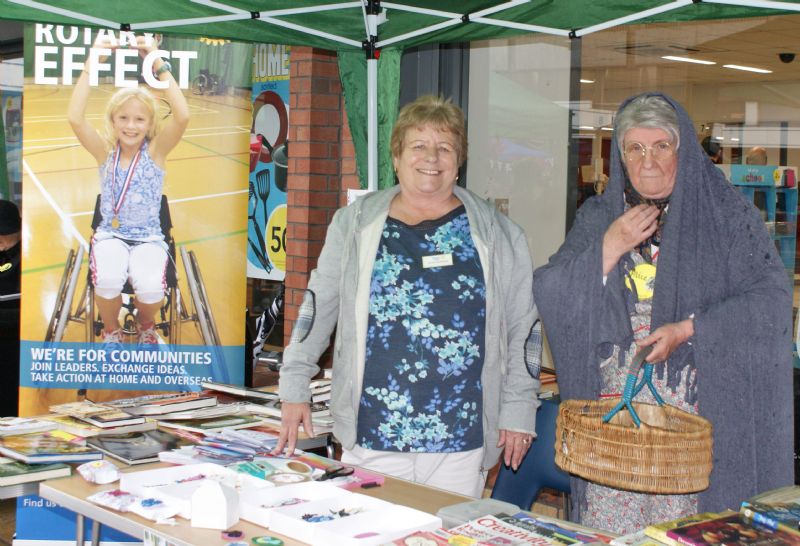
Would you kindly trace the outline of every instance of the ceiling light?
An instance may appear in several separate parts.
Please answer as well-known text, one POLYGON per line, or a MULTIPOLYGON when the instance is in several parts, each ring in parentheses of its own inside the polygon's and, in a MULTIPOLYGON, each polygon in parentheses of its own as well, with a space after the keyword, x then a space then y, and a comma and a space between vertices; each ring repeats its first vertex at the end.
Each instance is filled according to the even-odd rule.
POLYGON ((735 142, 739 142, 740 140, 740 139, 735 137, 731 137, 731 141, 735 142))
POLYGON ((660 57, 663 58, 661 59, 683 62, 698 64, 707 65, 713 65, 717 63, 705 60, 686 57, 678 56, 674 56, 668 55, 660 57))
POLYGON ((720 136, 718 136, 714 138, 717 140, 722 141, 724 140, 724 137, 720 136))
POLYGON ((585 79, 581 78, 583 79, 580 79, 580 83, 583 83, 590 84, 595 82, 595 80, 585 79))
POLYGON ((579 126, 578 129, 583 130, 593 130, 596 129, 592 126, 579 126))
POLYGON ((772 73, 772 71, 770 70, 752 67, 732 64, 727 64, 722 67, 733 69, 744 71, 767 74, 768 73, 772 73))
POLYGON ((601 127, 601 130, 606 131, 613 131, 613 128, 611 127, 601 127))

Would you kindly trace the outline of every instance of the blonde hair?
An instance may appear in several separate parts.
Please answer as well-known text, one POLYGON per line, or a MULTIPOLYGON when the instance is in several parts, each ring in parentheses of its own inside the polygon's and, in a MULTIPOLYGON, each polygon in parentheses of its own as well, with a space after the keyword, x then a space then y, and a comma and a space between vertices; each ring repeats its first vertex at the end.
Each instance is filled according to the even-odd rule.
POLYGON ((413 127, 417 128, 428 125, 438 130, 452 133, 455 137, 455 144, 459 167, 466 160, 467 152, 467 134, 462 110, 449 99, 430 95, 425 95, 406 105, 401 109, 392 132, 390 145, 392 156, 396 158, 401 155, 407 130, 413 127))
POLYGON ((115 147, 117 143, 117 139, 113 127, 113 117, 124 104, 130 100, 135 99, 141 102, 145 107, 150 117, 150 127, 147 132, 146 138, 151 141, 155 136, 158 130, 157 109, 156 99, 147 89, 138 87, 132 88, 121 88, 110 98, 106 108, 104 119, 105 127, 105 138, 111 147, 115 147))

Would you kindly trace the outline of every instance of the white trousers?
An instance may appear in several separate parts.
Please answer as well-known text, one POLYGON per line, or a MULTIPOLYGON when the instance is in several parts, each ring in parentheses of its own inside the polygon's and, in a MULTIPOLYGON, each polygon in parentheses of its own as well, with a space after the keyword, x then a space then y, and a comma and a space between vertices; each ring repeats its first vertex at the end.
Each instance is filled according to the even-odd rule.
POLYGON ((120 239, 113 237, 93 241, 90 265, 96 295, 105 299, 113 299, 120 294, 126 281, 130 279, 137 300, 145 304, 159 303, 163 299, 166 286, 166 268, 168 261, 168 254, 161 242, 147 242, 131 245, 120 239))
POLYGON ((486 471, 481 469, 483 454, 483 448, 463 452, 447 453, 404 453, 381 451, 366 449, 357 445, 351 450, 343 449, 342 462, 346 464, 355 465, 403 479, 476 498, 481 498, 486 479, 486 471))

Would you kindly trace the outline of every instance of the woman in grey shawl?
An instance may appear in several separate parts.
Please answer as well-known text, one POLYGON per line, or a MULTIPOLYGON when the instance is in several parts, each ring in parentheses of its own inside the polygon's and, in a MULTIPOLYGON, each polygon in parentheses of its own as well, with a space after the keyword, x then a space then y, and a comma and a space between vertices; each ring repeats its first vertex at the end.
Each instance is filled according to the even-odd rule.
MULTIPOLYGON (((557 369, 563 399, 594 399, 621 394, 628 365, 640 347, 653 347, 647 360, 656 364, 656 388, 667 403, 706 417, 714 426, 714 465, 709 489, 693 495, 650 495, 612 489, 573 477, 573 515, 585 524, 622 533, 632 532, 648 524, 694 513, 736 508, 741 501, 758 492, 793 483, 792 431, 791 293, 785 269, 757 211, 725 178, 721 171, 711 163, 696 140, 693 123, 679 103, 661 94, 646 94, 625 101, 616 117, 608 190, 583 204, 562 248, 534 273, 534 292, 557 369)), ((644 389, 636 400, 649 401, 644 389)))

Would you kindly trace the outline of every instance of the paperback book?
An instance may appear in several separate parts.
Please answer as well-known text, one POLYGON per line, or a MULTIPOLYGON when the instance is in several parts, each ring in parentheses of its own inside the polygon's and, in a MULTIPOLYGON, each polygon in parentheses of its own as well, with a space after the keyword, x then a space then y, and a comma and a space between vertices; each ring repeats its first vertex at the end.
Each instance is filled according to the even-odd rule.
POLYGON ((205 381, 200 384, 202 388, 212 391, 222 392, 241 397, 268 400, 278 400, 278 396, 277 392, 272 392, 264 390, 235 385, 205 381))
POLYGON ((4 436, 43 432, 56 429, 55 425, 48 421, 40 419, 15 417, 4 417, 0 419, 0 437, 4 436))
POLYGON ((156 429, 157 423, 151 419, 147 419, 142 423, 105 428, 96 426, 76 418, 66 415, 54 415, 43 416, 42 419, 52 423, 59 430, 81 437, 86 438, 100 435, 115 434, 121 434, 131 432, 138 432, 156 429))
POLYGON ((47 433, 0 437, 0 454, 27 463, 74 462, 83 462, 102 458, 102 453, 92 448, 79 445, 51 436, 47 433))
POLYGON ((28 464, 0 456, 0 487, 3 487, 69 476, 71 472, 71 467, 67 465, 59 463, 47 464, 28 464))
POLYGON ((243 414, 219 418, 205 419, 177 420, 159 421, 159 427, 169 429, 173 428, 203 433, 207 431, 219 430, 227 428, 235 429, 252 427, 261 424, 263 420, 259 417, 253 415, 243 414))
POLYGON ((215 396, 202 393, 190 392, 188 393, 177 393, 154 395, 147 395, 139 397, 117 400, 110 405, 135 415, 161 415, 181 411, 216 406, 217 400, 215 396))
POLYGON ((110 405, 84 401, 57 405, 50 407, 50 412, 61 415, 68 415, 102 428, 139 424, 144 423, 144 418, 130 414, 110 405))
POLYGON ((800 534, 800 504, 792 502, 786 503, 778 503, 770 504, 744 501, 741 506, 740 511, 748 520, 773 530, 781 530, 796 534, 800 534))
POLYGON ((88 445, 114 458, 131 465, 158 461, 161 452, 170 450, 188 443, 184 440, 166 432, 157 430, 152 430, 141 432, 134 432, 122 434, 100 436, 92 438, 87 441, 88 445))
POLYGON ((491 515, 487 515, 469 521, 456 527, 449 529, 451 533, 472 538, 482 543, 496 544, 501 539, 503 544, 514 545, 552 546, 565 543, 556 542, 536 531, 513 524, 491 515))
POLYGON ((800 536, 780 530, 773 531, 760 526, 751 525, 742 514, 736 513, 680 527, 667 531, 668 536, 679 543, 689 546, 731 546, 735 545, 764 546, 800 545, 800 536))

